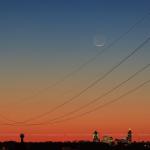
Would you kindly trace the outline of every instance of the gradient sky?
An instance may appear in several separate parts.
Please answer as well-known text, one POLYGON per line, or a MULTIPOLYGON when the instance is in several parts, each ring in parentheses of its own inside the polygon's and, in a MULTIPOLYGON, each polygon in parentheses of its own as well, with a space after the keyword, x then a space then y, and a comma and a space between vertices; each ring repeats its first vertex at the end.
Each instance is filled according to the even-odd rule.
MULTIPOLYGON (((67 100, 86 87, 98 77, 103 75, 107 71, 115 64, 127 55, 147 38, 150 36, 150 14, 129 33, 106 52, 82 70, 54 88, 49 89, 36 96, 37 92, 50 86, 78 67, 83 63, 94 56, 132 26, 137 21, 150 11, 150 0, 114 0, 112 1, 104 0, 27 0, 1 0, 0 3, 0 114, 10 119, 17 121, 22 121, 40 114, 51 109, 67 100), (99 41, 98 45, 105 43, 103 48, 95 46, 95 39, 99 41)), ((5 126, 1 124, 10 122, 1 117, 0 120, 0 140, 18 140, 18 133, 23 132, 27 135, 26 140, 38 141, 43 140, 91 140, 91 134, 95 129, 99 131, 101 135, 109 134, 115 137, 125 137, 128 128, 132 128, 135 140, 150 140, 150 112, 149 108, 150 104, 150 85, 147 85, 136 92, 115 103, 88 115, 84 117, 53 125, 29 126, 5 126)), ((61 115, 79 107, 107 91, 150 62, 150 43, 147 43, 143 48, 104 80, 77 99, 53 113, 36 121, 41 122, 61 115)), ((150 76, 150 69, 147 69, 133 80, 104 99, 107 101, 111 100, 136 86, 144 81, 148 80, 150 76)), ((88 111, 98 105, 98 103, 87 108, 88 111)))

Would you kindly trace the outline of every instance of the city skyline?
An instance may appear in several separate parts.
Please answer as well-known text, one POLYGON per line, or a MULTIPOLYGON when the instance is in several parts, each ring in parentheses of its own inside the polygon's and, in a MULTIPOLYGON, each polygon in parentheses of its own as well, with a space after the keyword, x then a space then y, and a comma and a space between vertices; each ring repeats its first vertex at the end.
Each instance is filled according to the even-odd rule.
POLYGON ((51 135, 62 135, 60 136, 51 136, 49 140, 55 141, 74 140, 90 140, 92 136, 87 136, 95 130, 99 131, 105 134, 109 132, 112 136, 121 137, 117 134, 125 134, 128 128, 133 129, 133 139, 139 141, 150 140, 150 123, 149 118, 150 114, 149 107, 150 103, 149 98, 150 84, 148 84, 150 79, 150 53, 149 49, 150 45, 149 38, 150 40, 150 3, 148 0, 126 1, 85 0, 81 1, 66 0, 48 1, 44 0, 30 1, 9 0, 0 2, 0 16, 1 20, 0 27, 0 94, 0 141, 11 140, 19 141, 18 136, 21 132, 27 135, 27 141, 45 141, 51 135), (68 137, 67 134, 75 135, 78 133, 86 133, 84 137, 72 136, 68 137))

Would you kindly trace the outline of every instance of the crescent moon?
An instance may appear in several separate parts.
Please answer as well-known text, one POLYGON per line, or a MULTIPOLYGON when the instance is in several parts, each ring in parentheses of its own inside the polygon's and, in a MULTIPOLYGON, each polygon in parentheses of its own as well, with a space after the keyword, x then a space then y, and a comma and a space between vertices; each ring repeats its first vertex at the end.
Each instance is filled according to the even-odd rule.
POLYGON ((96 47, 103 47, 105 45, 103 44, 98 44, 100 45, 96 45, 96 47))

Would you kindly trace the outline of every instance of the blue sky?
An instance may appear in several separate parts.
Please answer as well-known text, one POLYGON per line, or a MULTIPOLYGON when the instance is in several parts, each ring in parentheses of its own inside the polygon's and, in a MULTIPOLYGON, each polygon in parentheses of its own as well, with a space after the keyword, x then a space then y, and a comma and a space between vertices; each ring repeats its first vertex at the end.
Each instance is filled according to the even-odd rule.
POLYGON ((149 11, 149 6, 150 2, 147 0, 126 1, 120 0, 107 1, 101 0, 84 0, 80 1, 66 0, 62 1, 58 0, 52 1, 53 0, 45 1, 35 1, 31 0, 23 1, 13 1, 8 0, 0 2, 0 14, 1 22, 0 27, 1 37, 0 35, 1 43, 1 48, 8 49, 11 47, 11 49, 33 49, 30 51, 35 51, 38 49, 42 49, 49 50, 51 47, 60 49, 60 45, 65 47, 61 47, 61 49, 70 49, 69 45, 79 48, 78 44, 82 48, 86 48, 85 43, 89 46, 91 38, 98 33, 104 32, 105 36, 111 39, 118 35, 139 18, 149 11))
MULTIPOLYGON (((106 46, 112 41, 123 33, 138 20, 150 11, 149 7, 150 1, 148 0, 138 0, 134 1, 126 0, 115 0, 111 1, 105 0, 62 0, 35 0, 37 1, 29 0, 24 1, 22 0, 6 0, 0 2, 0 21, 1 19, 0 27, 0 54, 2 71, 10 75, 14 72, 14 77, 21 72, 30 78, 36 74, 40 77, 41 73, 48 76, 51 74, 58 74, 63 75, 75 68, 97 53, 101 48, 94 46, 94 38, 99 35, 106 39, 106 46)), ((116 44, 111 50, 120 49, 121 54, 135 47, 143 40, 149 36, 150 17, 148 17, 142 22, 130 33, 121 41, 116 44)), ((119 53, 114 52, 114 57, 119 56, 119 53)), ((111 60, 112 54, 110 53, 107 57, 111 60)), ((103 63, 107 65, 107 62, 103 63)))
MULTIPOLYGON (((149 7, 150 5, 150 0, 138 0, 134 1, 128 0, 115 0, 111 1, 105 0, 62 0, 35 0, 37 1, 29 0, 24 1, 22 0, 2 0, 0 3, 0 43, 1 62, 2 68, 6 68, 16 70, 23 68, 30 71, 37 68, 39 70, 46 66, 45 72, 48 68, 54 70, 62 68, 68 65, 65 71, 69 71, 67 69, 78 65, 96 53, 99 48, 95 47, 94 42, 95 36, 100 35, 106 39, 106 46, 117 37, 121 35, 124 32, 133 24, 143 16, 150 11, 149 7), (10 64, 10 68, 9 67, 8 63, 10 64)), ((144 21, 137 26, 130 34, 119 43, 117 49, 120 48, 123 50, 134 47, 142 40, 149 35, 150 17, 147 17, 144 21)))

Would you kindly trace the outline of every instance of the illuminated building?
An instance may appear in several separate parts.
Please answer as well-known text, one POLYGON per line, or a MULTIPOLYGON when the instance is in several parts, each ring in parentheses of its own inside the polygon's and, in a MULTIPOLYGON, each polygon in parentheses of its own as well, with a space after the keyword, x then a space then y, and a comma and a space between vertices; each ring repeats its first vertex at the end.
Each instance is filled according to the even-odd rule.
POLYGON ((111 144, 113 141, 113 137, 109 136, 103 136, 102 142, 105 143, 111 144))
POLYGON ((94 131, 93 136, 93 142, 100 142, 99 135, 97 131, 94 131))

